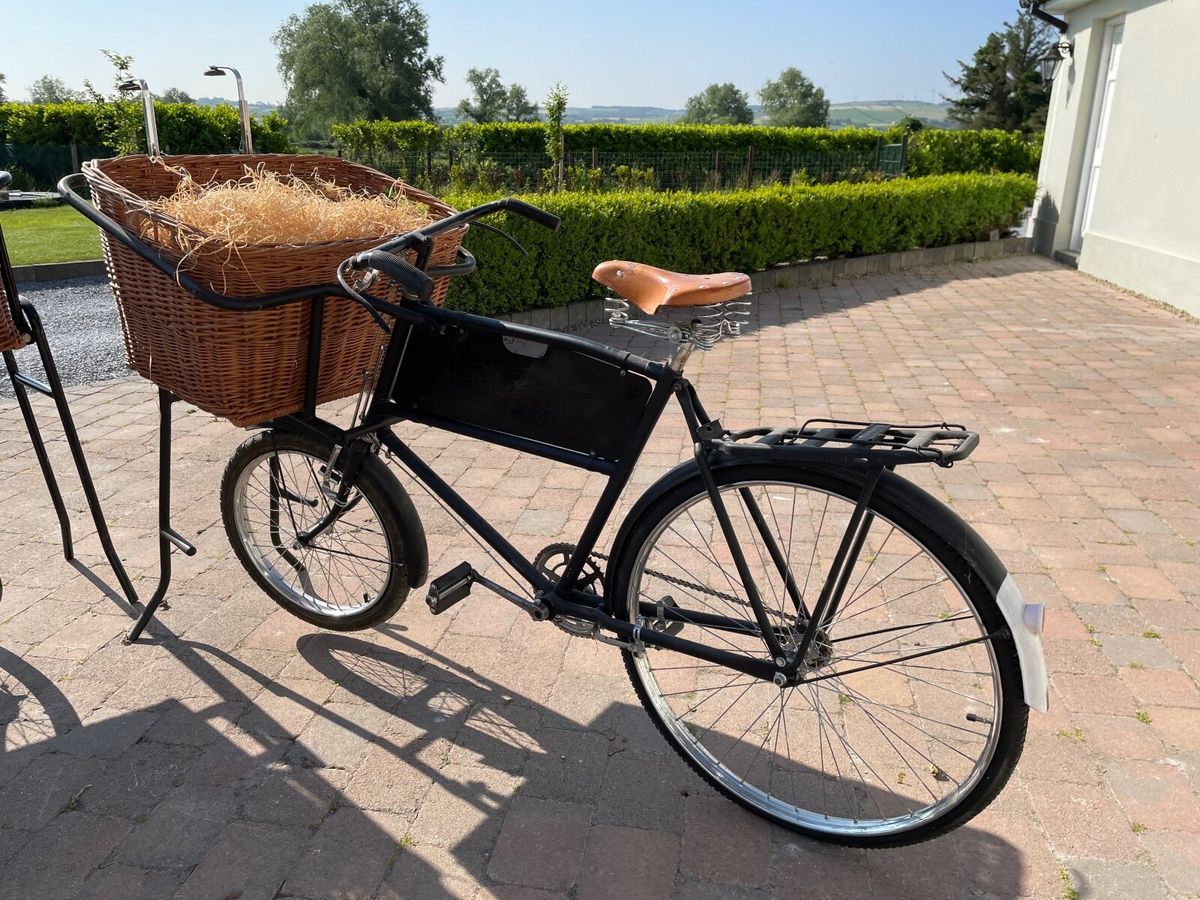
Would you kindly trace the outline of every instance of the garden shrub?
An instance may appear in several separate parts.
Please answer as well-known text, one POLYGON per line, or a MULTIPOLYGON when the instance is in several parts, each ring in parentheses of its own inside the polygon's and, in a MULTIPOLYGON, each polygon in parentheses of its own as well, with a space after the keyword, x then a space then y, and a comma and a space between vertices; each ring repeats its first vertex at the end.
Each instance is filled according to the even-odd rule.
POLYGON ((1039 167, 1043 134, 1028 136, 1021 133, 1001 130, 961 131, 926 128, 914 135, 909 141, 907 175, 918 176, 973 172, 1008 172, 1036 175, 1039 167))
MULTIPOLYGON (((562 229, 554 233, 514 216, 495 216, 494 224, 512 233, 530 252, 526 258, 500 238, 481 229, 471 230, 465 244, 481 260, 477 273, 454 281, 448 303, 455 307, 489 315, 552 306, 602 295, 589 275, 596 264, 610 258, 629 259, 684 272, 751 271, 812 258, 853 256, 937 246, 978 239, 992 230, 1015 225, 1035 194, 1035 180, 1024 175, 951 175, 871 183, 761 188, 742 191, 688 194, 642 191, 537 195, 527 199, 563 218, 562 229)), ((463 210, 495 196, 479 193, 457 193, 445 197, 451 205, 463 210)))
MULTIPOLYGON (((140 102, 94 103, 69 102, 49 104, 0 103, 0 166, 17 169, 26 187, 49 190, 70 168, 69 144, 77 145, 81 160, 98 156, 145 150, 140 102)), ((155 110, 161 148, 168 153, 231 153, 239 149, 241 133, 239 112, 232 106, 205 107, 192 104, 155 103, 155 110)), ((275 111, 252 121, 252 134, 256 152, 290 152, 292 148, 285 131, 287 121, 275 111)))

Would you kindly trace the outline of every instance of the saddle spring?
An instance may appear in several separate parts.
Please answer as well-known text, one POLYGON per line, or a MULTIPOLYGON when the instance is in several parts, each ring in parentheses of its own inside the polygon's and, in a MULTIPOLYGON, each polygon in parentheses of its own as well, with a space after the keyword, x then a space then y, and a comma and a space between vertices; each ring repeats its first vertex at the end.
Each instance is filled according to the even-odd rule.
POLYGON ((695 308, 703 311, 693 317, 686 327, 664 322, 657 322, 630 318, 630 303, 622 297, 605 297, 605 312, 610 326, 616 328, 626 328, 642 334, 670 341, 677 344, 689 344, 701 350, 708 350, 725 338, 740 335, 742 327, 748 323, 750 300, 735 300, 695 308))

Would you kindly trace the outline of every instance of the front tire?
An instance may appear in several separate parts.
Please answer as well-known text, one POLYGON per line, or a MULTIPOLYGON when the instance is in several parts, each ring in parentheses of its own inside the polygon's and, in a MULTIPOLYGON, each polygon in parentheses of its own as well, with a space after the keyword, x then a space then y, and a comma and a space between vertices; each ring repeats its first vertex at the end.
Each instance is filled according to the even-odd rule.
MULTIPOLYGON (((722 793, 761 816, 810 837, 852 846, 888 847, 924 841, 964 823, 987 805, 1006 783, 1020 755, 1027 723, 1019 663, 996 599, 981 576, 938 528, 948 524, 914 518, 904 494, 919 489, 895 479, 870 500, 873 519, 835 620, 814 640, 800 684, 783 688, 683 654, 652 648, 623 654, 634 688, 664 737, 697 772, 722 793)), ((647 627, 661 627, 664 604, 679 609, 678 637, 763 659, 770 657, 699 474, 669 489, 646 508, 615 552, 612 609, 647 627), (697 613, 721 616, 723 628, 699 623, 697 613)), ((797 595, 811 613, 860 491, 849 472, 756 463, 718 468, 714 475, 772 627, 785 644, 798 645, 804 626, 793 605, 797 595), (750 509, 756 503, 794 580, 791 594, 750 509)))
POLYGON ((292 432, 267 430, 252 437, 237 449, 227 465, 221 484, 221 511, 228 538, 239 561, 268 596, 293 615, 324 628, 342 631, 363 629, 390 618, 407 598, 412 570, 424 571, 425 547, 417 513, 396 477, 376 455, 365 456, 342 513, 312 538, 306 535, 334 512, 334 496, 342 475, 335 464, 332 475, 326 472, 334 447, 328 442, 292 432))

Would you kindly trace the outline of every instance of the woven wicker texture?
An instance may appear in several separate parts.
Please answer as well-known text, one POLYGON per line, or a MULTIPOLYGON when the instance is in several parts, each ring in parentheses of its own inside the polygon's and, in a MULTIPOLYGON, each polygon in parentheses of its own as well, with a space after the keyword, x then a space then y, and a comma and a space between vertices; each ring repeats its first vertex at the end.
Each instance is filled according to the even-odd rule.
POLYGON ((0 353, 18 349, 24 346, 29 342, 27 336, 22 335, 16 327, 4 288, 0 284, 0 353))
MULTIPOLYGON (((120 316, 129 366, 147 379, 204 410, 244 427, 302 409, 312 300, 255 312, 221 310, 198 299, 126 246, 102 233, 104 255, 120 316)), ((172 194, 180 181, 175 169, 186 170, 198 184, 240 178, 248 165, 312 181, 318 177, 358 191, 397 192, 429 207, 433 218, 444 218, 454 210, 434 197, 369 168, 331 157, 260 154, 166 156, 159 163, 141 155, 86 162, 83 167, 94 201, 102 212, 141 236, 198 283, 226 296, 252 298, 289 289, 334 282, 336 266, 345 258, 383 242, 391 235, 297 246, 254 245, 231 251, 205 246, 179 262, 179 252, 171 237, 181 227, 174 219, 145 209, 145 201, 172 194)), ((317 402, 323 403, 353 395, 363 388, 365 373, 374 368, 384 336, 365 311, 347 300, 327 299, 322 332, 317 402)), ((451 265, 466 228, 456 228, 437 237, 429 265, 451 265)), ((446 279, 437 279, 433 301, 441 303, 448 287, 446 279)))

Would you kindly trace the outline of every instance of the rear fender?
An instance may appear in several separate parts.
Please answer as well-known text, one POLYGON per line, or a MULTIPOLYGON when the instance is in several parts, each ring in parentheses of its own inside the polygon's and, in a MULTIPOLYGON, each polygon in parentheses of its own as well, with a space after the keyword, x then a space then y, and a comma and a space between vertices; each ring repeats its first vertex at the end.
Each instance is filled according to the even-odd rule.
MULTIPOLYGON (((925 521, 938 523, 938 531, 979 573, 984 584, 995 597, 1015 645, 1022 676, 1024 700, 1030 708, 1044 712, 1048 709, 1048 678, 1041 642, 1044 608, 1040 603, 1026 603, 1011 576, 995 553, 979 534, 955 512, 923 489, 890 471, 884 471, 876 489, 880 495, 925 521)), ((605 596, 610 602, 609 613, 615 616, 624 614, 610 605, 616 601, 614 582, 624 554, 636 550, 627 546, 631 533, 652 504, 684 483, 694 479, 702 490, 702 480, 696 460, 688 460, 676 466, 651 485, 633 506, 615 536, 605 577, 605 596)), ((862 470, 846 468, 837 470, 821 469, 855 487, 861 485, 866 473, 862 470)), ((712 463, 715 470, 745 462, 721 460, 712 463)), ((789 465, 785 462, 770 460, 770 464, 789 465)), ((812 468, 795 464, 796 469, 812 468)))

